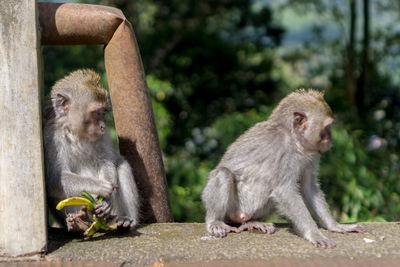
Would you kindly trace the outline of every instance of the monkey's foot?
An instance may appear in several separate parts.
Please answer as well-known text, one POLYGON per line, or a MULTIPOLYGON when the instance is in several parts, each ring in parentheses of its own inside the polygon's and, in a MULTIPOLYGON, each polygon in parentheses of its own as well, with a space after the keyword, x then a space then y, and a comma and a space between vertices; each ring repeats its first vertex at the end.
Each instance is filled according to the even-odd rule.
POLYGON ((237 227, 233 227, 228 225, 221 221, 215 221, 217 222, 207 223, 207 229, 210 234, 214 236, 219 237, 221 238, 226 236, 229 232, 239 233, 240 231, 237 227))
POLYGON ((335 232, 346 234, 352 232, 358 233, 362 233, 366 232, 366 229, 360 225, 356 224, 337 224, 332 227, 329 227, 328 230, 335 232))
POLYGON ((127 216, 119 216, 117 219, 117 224, 119 228, 132 229, 133 229, 138 225, 137 220, 131 218, 127 216))
POLYGON ((84 232, 89 228, 92 223, 88 215, 86 206, 85 208, 84 206, 80 211, 80 212, 75 214, 70 212, 67 216, 66 220, 67 230, 70 232, 79 232, 83 233, 84 232))
POLYGON ((331 240, 326 238, 327 239, 323 239, 312 241, 312 243, 315 247, 328 248, 332 248, 336 247, 336 243, 332 241, 331 240))
POLYGON ((239 228, 240 231, 249 230, 249 231, 254 229, 258 230, 263 233, 271 234, 275 232, 275 229, 272 223, 267 223, 255 221, 248 221, 250 222, 243 223, 239 228))
POLYGON ((305 237, 305 239, 309 240, 315 247, 327 248, 331 248, 336 247, 336 243, 327 238, 321 233, 318 231, 319 232, 314 232, 305 237))

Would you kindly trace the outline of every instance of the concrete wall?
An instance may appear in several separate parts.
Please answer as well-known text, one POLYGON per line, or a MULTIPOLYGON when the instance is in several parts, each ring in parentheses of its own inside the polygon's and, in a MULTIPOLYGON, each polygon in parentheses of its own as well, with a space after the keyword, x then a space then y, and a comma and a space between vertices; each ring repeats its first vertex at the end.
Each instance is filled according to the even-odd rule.
POLYGON ((43 251, 46 245, 46 224, 45 193, 43 170, 43 159, 41 121, 39 65, 40 45, 38 36, 37 5, 36 0, 0 0, 0 7, 0 254, 15 255, 31 254, 43 251))

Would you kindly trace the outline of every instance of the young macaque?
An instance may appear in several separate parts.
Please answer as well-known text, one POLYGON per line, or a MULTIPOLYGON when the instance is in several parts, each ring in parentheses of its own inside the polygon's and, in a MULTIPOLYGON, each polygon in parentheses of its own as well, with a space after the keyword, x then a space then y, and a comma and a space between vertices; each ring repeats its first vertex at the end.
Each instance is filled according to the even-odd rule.
POLYGON ((317 247, 329 248, 337 246, 334 242, 325 237, 319 230, 310 213, 309 208, 319 220, 321 226, 331 231, 343 233, 365 231, 362 226, 351 224, 340 224, 335 221, 330 212, 317 180, 320 152, 326 152, 332 144, 331 126, 334 121, 332 111, 324 99, 323 93, 313 90, 300 89, 290 94, 281 101, 267 121, 258 123, 243 134, 228 148, 222 159, 215 169, 210 172, 207 184, 202 194, 202 199, 206 208, 206 226, 210 234, 219 237, 224 237, 230 232, 238 232, 255 229, 265 233, 271 233, 275 231, 273 224, 258 221, 264 218, 276 208, 285 216, 293 222, 296 232, 317 247))
POLYGON ((57 82, 52 89, 47 102, 45 110, 44 143, 47 191, 49 206, 59 218, 64 219, 68 230, 71 231, 84 232, 91 223, 86 210, 75 206, 65 208, 66 212, 55 211, 56 204, 63 199, 75 196, 80 196, 83 190, 97 197, 101 196, 105 199, 95 207, 94 212, 97 216, 110 220, 116 220, 119 227, 133 229, 138 223, 139 198, 136 185, 131 168, 127 161, 115 152, 109 135, 106 129, 105 115, 109 107, 109 100, 107 92, 100 83, 100 76, 92 70, 83 69, 75 71, 57 82))

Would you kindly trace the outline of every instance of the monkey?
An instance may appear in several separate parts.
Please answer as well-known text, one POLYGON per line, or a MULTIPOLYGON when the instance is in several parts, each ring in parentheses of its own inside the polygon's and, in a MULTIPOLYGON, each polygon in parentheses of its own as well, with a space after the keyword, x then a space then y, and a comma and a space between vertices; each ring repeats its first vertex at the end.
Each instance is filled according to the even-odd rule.
POLYGON ((49 208, 56 217, 62 220, 69 231, 84 232, 90 225, 90 219, 84 206, 80 211, 77 206, 66 207, 66 212, 55 211, 58 202, 69 197, 80 196, 85 191, 97 197, 101 196, 105 199, 95 207, 94 212, 96 216, 115 221, 120 228, 133 229, 139 224, 139 197, 131 166, 126 160, 115 151, 109 134, 106 128, 105 116, 110 107, 108 93, 101 84, 99 74, 89 69, 81 69, 73 72, 56 82, 52 88, 47 98, 44 113, 44 128, 43 132, 44 144, 45 178, 49 208))
POLYGON ((230 232, 238 233, 242 231, 255 229, 268 234, 274 233, 275 229, 273 224, 259 221, 265 218, 273 211, 277 209, 280 213, 292 221, 296 233, 312 243, 316 247, 331 248, 337 245, 321 233, 310 212, 319 220, 321 226, 333 232, 345 233, 352 232, 366 232, 362 226, 355 224, 340 224, 335 221, 331 214, 323 193, 317 180, 320 154, 329 150, 332 144, 331 126, 334 121, 332 110, 324 99, 324 93, 311 89, 298 89, 281 100, 270 116, 268 120, 257 123, 240 136, 236 141, 229 146, 219 163, 210 173, 201 197, 206 209, 206 228, 211 235, 218 237, 224 237, 230 232))

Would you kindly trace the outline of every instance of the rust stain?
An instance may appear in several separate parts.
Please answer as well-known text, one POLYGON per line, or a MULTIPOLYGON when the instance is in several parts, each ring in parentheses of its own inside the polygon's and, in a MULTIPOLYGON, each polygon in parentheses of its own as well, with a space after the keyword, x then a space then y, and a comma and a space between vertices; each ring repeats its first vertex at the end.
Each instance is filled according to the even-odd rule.
POLYGON ((166 179, 153 113, 150 96, 148 90, 143 66, 133 28, 119 9, 97 5, 78 4, 38 3, 42 45, 105 44, 105 62, 107 75, 121 154, 125 157, 132 166, 141 197, 142 223, 165 222, 172 222, 172 215, 170 209, 166 179))

